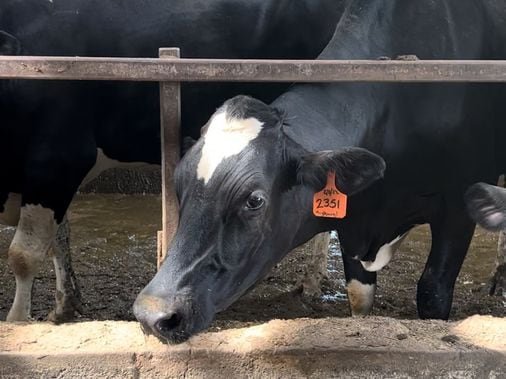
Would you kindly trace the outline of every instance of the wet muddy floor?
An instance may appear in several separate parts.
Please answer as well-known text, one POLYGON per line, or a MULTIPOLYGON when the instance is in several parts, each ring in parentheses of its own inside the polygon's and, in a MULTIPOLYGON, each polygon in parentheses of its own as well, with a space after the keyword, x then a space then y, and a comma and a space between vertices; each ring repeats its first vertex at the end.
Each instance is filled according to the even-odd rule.
MULTIPOLYGON (((83 302, 83 314, 80 318, 86 320, 133 320, 131 306, 137 294, 156 272, 156 232, 160 227, 160 198, 155 196, 95 195, 81 195, 74 201, 70 214, 74 268, 80 282, 83 302)), ((303 274, 307 253, 295 252, 290 254, 265 280, 226 311, 220 314, 213 328, 217 329, 255 323, 277 318, 320 317, 331 316, 344 317, 349 315, 344 285, 344 277, 337 239, 333 238, 329 256, 329 278, 325 281, 322 297, 309 299, 301 296, 298 287, 303 274)), ((426 226, 416 228, 405 241, 388 267, 381 272, 374 310, 375 315, 403 318, 416 318, 415 290, 417 280, 421 273, 430 247, 430 232, 426 226)), ((502 297, 488 296, 489 282, 494 270, 497 241, 497 235, 478 229, 471 248, 456 286, 452 319, 460 319, 473 314, 486 314, 505 316, 506 310, 502 297)), ((14 279, 7 265, 7 248, 14 232, 14 228, 0 228, 0 320, 4 320, 14 295, 14 279)), ((54 273, 49 258, 36 279, 33 297, 33 315, 35 319, 44 319, 53 305, 54 273)))

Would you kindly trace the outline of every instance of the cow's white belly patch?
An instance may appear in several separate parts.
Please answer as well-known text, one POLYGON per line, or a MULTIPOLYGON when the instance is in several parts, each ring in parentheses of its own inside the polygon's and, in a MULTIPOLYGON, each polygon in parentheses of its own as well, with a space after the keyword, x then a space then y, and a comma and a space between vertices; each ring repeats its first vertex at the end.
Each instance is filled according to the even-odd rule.
POLYGON ((240 153, 251 141, 257 137, 261 130, 263 123, 256 118, 238 119, 230 117, 226 112, 222 112, 213 116, 206 133, 204 136, 204 144, 202 148, 202 155, 197 167, 197 178, 203 180, 206 185, 212 177, 216 169, 223 160, 227 158, 240 153))
POLYGON ((16 193, 9 193, 6 201, 3 205, 3 210, 0 214, 0 224, 12 226, 16 226, 19 220, 21 201, 21 195, 16 193))
POLYGON ((108 169, 115 168, 137 168, 141 167, 152 166, 150 164, 143 162, 123 162, 110 158, 105 154, 101 148, 97 148, 97 156, 96 163, 88 173, 80 185, 83 185, 98 177, 99 174, 108 169))
POLYGON ((390 242, 382 246, 379 250, 374 261, 360 261, 365 270, 372 272, 378 271, 384 268, 390 261, 393 255, 409 232, 409 231, 401 235, 400 235, 390 242))

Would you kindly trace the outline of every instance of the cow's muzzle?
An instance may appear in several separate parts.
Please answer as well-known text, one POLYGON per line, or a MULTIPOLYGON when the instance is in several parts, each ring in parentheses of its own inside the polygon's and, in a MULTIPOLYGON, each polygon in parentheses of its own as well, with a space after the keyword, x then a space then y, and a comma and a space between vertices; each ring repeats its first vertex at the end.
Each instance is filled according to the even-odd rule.
POLYGON ((185 341, 195 333, 195 318, 191 317, 196 313, 188 303, 184 301, 176 301, 169 303, 162 298, 150 295, 141 294, 137 298, 134 304, 133 309, 135 316, 141 324, 143 331, 147 334, 153 334, 165 343, 181 343, 185 341))

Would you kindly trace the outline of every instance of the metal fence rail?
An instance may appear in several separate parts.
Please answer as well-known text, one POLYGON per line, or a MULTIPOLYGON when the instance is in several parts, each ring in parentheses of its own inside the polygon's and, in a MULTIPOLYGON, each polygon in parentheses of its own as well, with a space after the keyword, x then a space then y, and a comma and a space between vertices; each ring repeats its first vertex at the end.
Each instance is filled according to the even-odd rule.
POLYGON ((0 79, 15 78, 24 79, 81 80, 155 81, 160 82, 212 82, 219 81, 278 82, 506 82, 506 61, 436 61, 418 60, 412 61, 392 60, 239 60, 203 59, 184 59, 170 60, 155 58, 95 58, 73 57, 41 57, 5 56, 0 58, 0 79))

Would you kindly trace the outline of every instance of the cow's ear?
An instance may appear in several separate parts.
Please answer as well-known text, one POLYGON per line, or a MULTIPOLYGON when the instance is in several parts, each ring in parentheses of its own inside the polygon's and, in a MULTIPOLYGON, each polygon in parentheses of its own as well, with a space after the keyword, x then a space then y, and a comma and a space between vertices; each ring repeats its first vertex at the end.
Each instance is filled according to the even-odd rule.
POLYGON ((474 221, 486 229, 493 231, 506 230, 506 189, 484 183, 477 183, 469 187, 464 196, 468 212, 474 221))
POLYGON ((351 195, 364 189, 377 180, 383 177, 386 165, 383 159, 379 156, 363 148, 345 148, 338 150, 321 151, 316 153, 308 153, 299 157, 297 168, 297 183, 312 187, 313 190, 318 191, 325 186, 328 174, 331 171, 335 172, 336 181, 336 185, 339 190, 347 195, 351 195))
POLYGON ((0 55, 17 55, 21 53, 21 45, 18 39, 10 34, 4 31, 0 31, 0 55))

